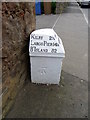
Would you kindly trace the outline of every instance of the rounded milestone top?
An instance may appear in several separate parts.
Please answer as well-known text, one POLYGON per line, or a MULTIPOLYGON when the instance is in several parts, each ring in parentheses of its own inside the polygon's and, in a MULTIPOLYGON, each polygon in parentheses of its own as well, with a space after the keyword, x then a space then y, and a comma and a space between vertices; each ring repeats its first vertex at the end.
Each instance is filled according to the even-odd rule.
POLYGON ((46 56, 61 57, 65 57, 65 53, 64 48, 62 42, 62 40, 60 38, 53 29, 49 28, 44 28, 46 29, 41 29, 33 31, 30 35, 30 43, 29 50, 30 56, 46 56))

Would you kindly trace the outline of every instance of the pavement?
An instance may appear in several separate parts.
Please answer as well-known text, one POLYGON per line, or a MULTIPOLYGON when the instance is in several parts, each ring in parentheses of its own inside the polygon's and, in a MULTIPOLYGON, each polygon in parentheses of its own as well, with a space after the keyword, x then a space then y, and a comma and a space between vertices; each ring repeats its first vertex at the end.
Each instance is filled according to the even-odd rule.
POLYGON ((61 38, 65 47, 66 55, 65 59, 63 61, 63 67, 62 69, 60 85, 49 85, 35 84, 31 83, 28 79, 27 81, 19 93, 12 108, 7 115, 6 118, 87 118, 88 116, 88 26, 80 9, 77 3, 71 3, 68 7, 64 12, 65 13, 61 14, 59 19, 57 18, 60 16, 58 15, 44 15, 36 16, 36 29, 43 28, 52 28, 56 20, 58 20, 55 26, 54 29, 56 32, 61 38))
MULTIPOLYGON (((60 17, 57 22, 57 23, 54 28, 54 29, 56 32, 61 38, 63 42, 66 53, 66 56, 63 62, 63 69, 64 71, 69 73, 73 75, 83 79, 87 81, 88 81, 88 26, 80 8, 77 4, 78 3, 71 3, 71 4, 67 9, 60 17)), ((36 29, 43 28, 52 28, 55 22, 59 15, 46 15, 48 16, 43 15, 41 16, 37 16, 36 19, 37 20, 36 29)))

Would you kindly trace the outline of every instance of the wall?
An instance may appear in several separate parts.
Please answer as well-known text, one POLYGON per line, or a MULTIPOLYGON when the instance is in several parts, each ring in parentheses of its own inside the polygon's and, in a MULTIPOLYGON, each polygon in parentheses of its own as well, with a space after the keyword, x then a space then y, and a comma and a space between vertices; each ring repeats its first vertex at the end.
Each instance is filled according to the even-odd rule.
POLYGON ((27 3, 29 2, 23 3, 25 2, 21 3, 7 2, 9 3, 2 3, 2 90, 3 94, 2 99, 3 117, 4 117, 11 107, 13 105, 15 97, 20 89, 23 86, 28 76, 30 80, 29 60, 28 49, 29 39, 29 35, 35 28, 35 3, 27 3))

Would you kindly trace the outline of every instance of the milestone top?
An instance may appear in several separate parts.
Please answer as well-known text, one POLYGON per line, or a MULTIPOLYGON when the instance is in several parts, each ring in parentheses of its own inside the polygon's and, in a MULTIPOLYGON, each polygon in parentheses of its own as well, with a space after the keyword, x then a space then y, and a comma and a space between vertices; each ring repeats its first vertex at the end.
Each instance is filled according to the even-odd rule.
POLYGON ((33 31, 30 35, 29 51, 29 55, 32 56, 44 56, 59 57, 65 57, 65 52, 62 41, 60 38, 53 29, 47 28, 45 29, 41 29, 33 31))

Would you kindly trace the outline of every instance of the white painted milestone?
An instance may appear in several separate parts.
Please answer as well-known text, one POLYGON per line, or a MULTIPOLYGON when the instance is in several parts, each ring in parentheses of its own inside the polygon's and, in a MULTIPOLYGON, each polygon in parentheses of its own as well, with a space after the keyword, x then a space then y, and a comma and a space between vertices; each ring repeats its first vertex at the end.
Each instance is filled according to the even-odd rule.
POLYGON ((47 28, 49 29, 45 28, 47 29, 43 29, 35 30, 35 31, 31 33, 30 38, 29 51, 31 66, 31 78, 32 82, 36 83, 51 84, 59 84, 60 78, 61 69, 62 65, 62 60, 65 56, 65 51, 61 40, 59 36, 55 33, 53 29, 47 28))

